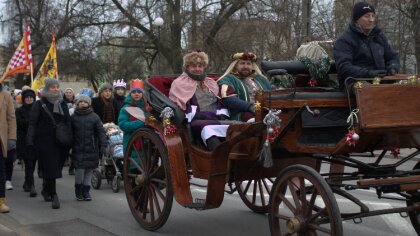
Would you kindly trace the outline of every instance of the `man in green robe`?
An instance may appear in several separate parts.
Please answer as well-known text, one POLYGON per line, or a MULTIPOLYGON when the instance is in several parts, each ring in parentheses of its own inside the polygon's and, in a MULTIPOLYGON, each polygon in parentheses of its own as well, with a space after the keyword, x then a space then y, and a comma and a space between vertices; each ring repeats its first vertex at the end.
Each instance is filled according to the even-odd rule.
POLYGON ((253 122, 255 119, 255 94, 260 91, 271 91, 271 86, 266 77, 262 75, 261 71, 258 67, 256 63, 257 58, 256 55, 250 52, 242 52, 240 53, 236 53, 232 56, 233 61, 226 71, 217 82, 221 91, 222 102, 229 110, 231 120, 239 120, 245 122, 253 122))

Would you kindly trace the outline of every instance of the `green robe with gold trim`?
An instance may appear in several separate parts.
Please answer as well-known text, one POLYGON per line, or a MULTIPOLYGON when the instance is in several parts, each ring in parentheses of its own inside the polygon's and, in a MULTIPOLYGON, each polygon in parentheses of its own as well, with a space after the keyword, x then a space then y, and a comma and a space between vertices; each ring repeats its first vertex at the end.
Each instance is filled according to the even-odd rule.
MULTIPOLYGON (((225 84, 234 89, 236 94, 237 94, 237 97, 247 102, 251 102, 249 92, 245 83, 238 77, 232 74, 229 74, 219 79, 217 82, 219 86, 220 87, 225 84)), ((255 75, 254 80, 259 87, 262 91, 271 91, 271 86, 268 80, 264 77, 260 75, 255 75)), ((241 113, 240 111, 229 109, 230 117, 231 120, 239 120, 241 113)))

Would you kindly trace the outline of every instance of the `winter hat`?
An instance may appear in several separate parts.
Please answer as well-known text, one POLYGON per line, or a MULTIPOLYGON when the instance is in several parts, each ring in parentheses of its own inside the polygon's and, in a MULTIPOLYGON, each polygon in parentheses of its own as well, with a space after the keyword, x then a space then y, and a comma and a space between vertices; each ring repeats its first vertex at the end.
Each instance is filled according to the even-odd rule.
POLYGON ((183 67, 185 68, 190 65, 195 64, 201 64, 205 67, 207 66, 209 61, 208 56, 205 52, 200 51, 196 50, 198 51, 193 51, 184 55, 183 60, 183 67))
POLYGON ((98 94, 100 95, 105 89, 109 89, 109 90, 113 91, 113 86, 109 83, 105 83, 103 84, 99 87, 98 94))
POLYGON ((22 90, 18 89, 16 89, 13 91, 14 95, 15 96, 16 96, 22 93, 22 90))
POLYGON ((144 84, 143 80, 137 79, 135 79, 130 82, 130 93, 134 91, 141 91, 139 92, 143 93, 144 85, 144 84))
POLYGON ((54 85, 59 85, 59 84, 58 80, 51 78, 46 78, 44 81, 44 86, 43 91, 48 91, 49 88, 54 85))
POLYGON ((22 87, 22 91, 29 89, 31 89, 31 87, 27 85, 25 85, 22 87))
POLYGON ((84 88, 80 90, 79 94, 83 94, 88 96, 92 98, 94 93, 93 92, 93 91, 87 88, 84 88))
POLYGON ((79 94, 76 99, 76 104, 77 106, 80 101, 84 101, 88 103, 90 107, 91 105, 91 98, 88 96, 84 94, 79 94))
POLYGON ((71 88, 67 88, 63 91, 66 92, 69 90, 74 94, 74 90, 71 88))
POLYGON ((375 9, 372 5, 367 2, 358 2, 354 5, 353 10, 352 18, 353 16, 353 21, 356 21, 361 17, 367 13, 371 12, 375 13, 375 9))
POLYGON ((23 90, 21 94, 22 95, 22 99, 25 100, 26 97, 32 97, 35 101, 36 96, 35 92, 31 89, 25 89, 27 90, 23 90))

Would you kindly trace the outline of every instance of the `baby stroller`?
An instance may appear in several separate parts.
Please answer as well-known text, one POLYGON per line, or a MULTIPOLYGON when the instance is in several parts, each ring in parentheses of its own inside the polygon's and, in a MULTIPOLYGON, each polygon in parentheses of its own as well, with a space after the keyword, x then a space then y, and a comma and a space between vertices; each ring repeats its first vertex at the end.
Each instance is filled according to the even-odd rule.
POLYGON ((101 153, 102 157, 99 164, 99 167, 93 171, 93 175, 91 180, 91 184, 94 189, 99 189, 101 186, 102 179, 106 179, 108 183, 111 183, 112 188, 113 192, 117 193, 121 185, 121 180, 124 180, 122 175, 123 171, 123 147, 122 143, 123 133, 118 126, 113 123, 105 123, 104 127, 108 141, 108 146, 106 149, 106 153, 101 153))

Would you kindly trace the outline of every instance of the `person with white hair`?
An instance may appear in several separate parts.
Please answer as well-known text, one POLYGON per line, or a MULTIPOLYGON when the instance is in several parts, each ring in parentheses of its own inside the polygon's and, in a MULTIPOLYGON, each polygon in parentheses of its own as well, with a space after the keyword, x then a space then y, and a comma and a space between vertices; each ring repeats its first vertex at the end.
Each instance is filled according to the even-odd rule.
POLYGON ((235 53, 232 57, 233 61, 232 62, 226 71, 217 82, 220 87, 222 102, 229 110, 230 119, 235 120, 239 120, 245 122, 250 122, 254 120, 255 114, 255 94, 259 91, 271 91, 271 85, 265 76, 263 76, 261 71, 256 63, 257 57, 254 53, 248 52, 241 52, 239 53, 235 53))

